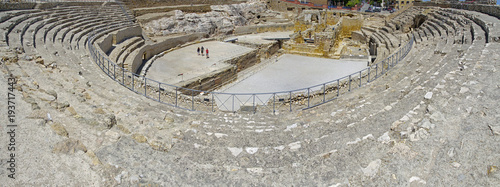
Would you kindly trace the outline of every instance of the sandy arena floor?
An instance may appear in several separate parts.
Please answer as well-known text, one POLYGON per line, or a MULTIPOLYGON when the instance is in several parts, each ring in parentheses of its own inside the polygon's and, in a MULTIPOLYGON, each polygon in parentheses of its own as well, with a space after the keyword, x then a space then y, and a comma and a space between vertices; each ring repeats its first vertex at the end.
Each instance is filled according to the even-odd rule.
POLYGON ((169 84, 174 84, 194 78, 228 66, 230 65, 222 62, 244 54, 252 50, 253 49, 233 44, 215 41, 211 41, 185 47, 168 53, 154 61, 149 70, 146 77, 158 81, 169 84), (202 46, 209 49, 209 58, 197 54, 197 48, 202 46), (179 74, 183 74, 183 76, 179 76, 179 74))

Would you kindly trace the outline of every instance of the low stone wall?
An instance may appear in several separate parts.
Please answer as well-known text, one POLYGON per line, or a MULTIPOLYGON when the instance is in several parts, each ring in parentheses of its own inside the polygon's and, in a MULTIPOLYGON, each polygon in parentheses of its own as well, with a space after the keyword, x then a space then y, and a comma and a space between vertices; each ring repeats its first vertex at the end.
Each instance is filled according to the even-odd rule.
POLYGON ((276 11, 285 12, 289 11, 293 12, 298 15, 299 14, 301 13, 303 9, 310 9, 310 7, 305 6, 297 4, 292 3, 288 3, 280 0, 268 0, 267 4, 269 9, 275 10, 276 11))
POLYGON ((130 57, 126 59, 125 64, 129 64, 130 69, 133 73, 137 72, 142 65, 144 56, 146 60, 162 52, 177 46, 180 45, 207 37, 207 34, 203 33, 193 33, 191 34, 185 35, 177 37, 167 39, 163 41, 152 44, 145 45, 138 50, 136 50, 131 54, 129 55, 130 57))
POLYGON ((235 58, 225 61, 225 63, 232 64, 236 66, 237 72, 239 72, 245 69, 254 65, 255 64, 260 63, 260 57, 258 54, 259 50, 253 50, 249 52, 236 58, 235 58))
MULTIPOLYGON (((237 71, 236 66, 230 66, 220 70, 204 75, 201 77, 197 77, 186 81, 181 83, 179 86, 185 88, 197 90, 212 91, 217 88, 218 88, 235 80, 237 76, 237 71)), ((185 95, 197 95, 200 93, 193 93, 192 91, 188 90, 179 90, 185 95)))
POLYGON ((116 43, 120 43, 125 40, 132 37, 137 36, 142 36, 142 28, 138 26, 134 27, 131 27, 119 30, 119 31, 114 32, 107 35, 103 38, 97 41, 97 43, 102 51, 107 52, 109 52, 112 47, 113 44, 114 46, 113 39, 114 37, 116 42, 116 43))
POLYGON ((131 27, 117 31, 115 35, 116 37, 116 43, 120 43, 127 39, 131 38, 132 37, 138 36, 142 36, 142 28, 139 26, 134 26, 136 27, 131 27))
POLYGON ((184 12, 191 13, 200 13, 209 12, 212 10, 210 6, 212 5, 204 4, 200 4, 202 5, 192 5, 172 6, 153 7, 149 8, 137 8, 132 10, 134 16, 139 16, 150 13, 160 13, 167 12, 175 10, 180 10, 184 12))
POLYGON ((235 27, 234 32, 235 35, 249 34, 252 33, 273 32, 286 31, 293 31, 294 27, 294 24, 292 23, 285 23, 281 24, 263 25, 239 26, 235 27))
POLYGON ((111 34, 106 35, 104 38, 103 38, 99 40, 96 42, 100 49, 105 52, 105 54, 109 52, 111 50, 113 43, 112 45, 113 41, 113 35, 111 34))

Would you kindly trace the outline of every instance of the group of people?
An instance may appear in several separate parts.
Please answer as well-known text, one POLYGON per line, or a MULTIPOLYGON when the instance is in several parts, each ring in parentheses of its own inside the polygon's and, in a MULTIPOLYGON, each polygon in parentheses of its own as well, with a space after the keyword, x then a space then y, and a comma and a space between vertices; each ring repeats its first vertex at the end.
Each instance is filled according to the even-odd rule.
POLYGON ((201 50, 199 46, 197 49, 198 54, 199 56, 201 51, 201 56, 204 56, 204 50, 205 50, 206 54, 206 58, 209 58, 209 49, 208 48, 204 49, 204 47, 202 45, 201 50))

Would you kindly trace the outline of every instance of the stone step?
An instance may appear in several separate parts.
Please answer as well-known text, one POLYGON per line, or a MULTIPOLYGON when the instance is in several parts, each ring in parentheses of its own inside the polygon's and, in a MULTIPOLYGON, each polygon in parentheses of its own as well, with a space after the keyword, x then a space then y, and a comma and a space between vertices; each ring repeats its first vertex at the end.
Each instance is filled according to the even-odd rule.
MULTIPOLYGON (((122 29, 130 27, 136 26, 135 24, 130 22, 131 21, 121 21, 105 27, 99 30, 96 30, 96 39, 101 37, 109 33, 122 29)), ((77 40, 76 47, 76 48, 80 48, 80 46, 85 46, 88 41, 88 36, 90 33, 90 31, 84 35, 80 35, 80 39, 84 38, 82 39, 80 44, 80 40, 77 40)))
POLYGON ((123 53, 124 52, 130 47, 135 44, 143 40, 142 37, 135 36, 135 37, 130 38, 118 44, 109 52, 108 53, 109 58, 115 62, 118 62, 118 60, 123 53))
POLYGON ((133 52, 136 51, 142 47, 144 44, 145 46, 145 41, 143 40, 140 41, 135 43, 125 50, 123 54, 119 56, 117 61, 116 62, 117 65, 119 65, 123 64, 123 67, 127 69, 131 68, 131 64, 129 64, 127 63, 127 59, 131 54, 132 56, 130 57, 136 57, 132 54, 136 54, 133 52))

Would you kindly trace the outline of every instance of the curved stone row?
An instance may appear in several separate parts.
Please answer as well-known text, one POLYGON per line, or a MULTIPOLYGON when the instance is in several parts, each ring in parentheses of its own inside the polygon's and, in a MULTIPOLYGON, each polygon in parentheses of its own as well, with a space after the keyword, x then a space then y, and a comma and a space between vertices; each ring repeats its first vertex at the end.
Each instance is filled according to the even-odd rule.
POLYGON ((0 27, 4 29, 3 34, 6 44, 10 46, 17 47, 27 48, 31 47, 35 48, 48 42, 55 44, 60 47, 66 46, 69 49, 77 49, 81 46, 85 45, 88 39, 87 37, 89 33, 94 32, 100 36, 119 29, 134 26, 136 25, 129 20, 119 6, 112 3, 108 3, 103 6, 99 5, 79 6, 65 6, 42 9, 11 11, 4 12, 0 20, 0 27))

